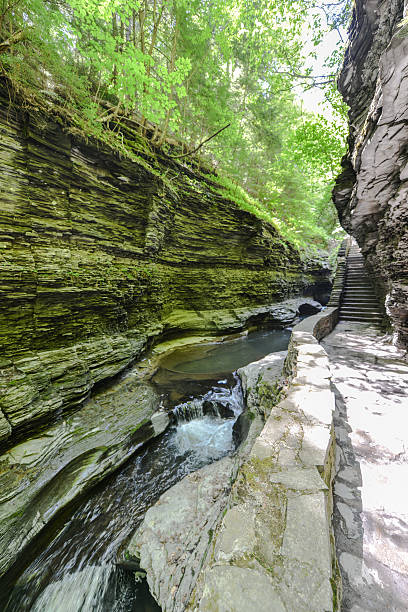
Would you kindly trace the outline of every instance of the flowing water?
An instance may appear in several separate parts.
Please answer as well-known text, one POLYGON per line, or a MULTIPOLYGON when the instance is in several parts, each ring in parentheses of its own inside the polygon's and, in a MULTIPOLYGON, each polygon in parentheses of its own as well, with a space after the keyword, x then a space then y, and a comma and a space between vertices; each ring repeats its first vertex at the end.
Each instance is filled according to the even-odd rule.
MULTIPOLYGON (((195 365, 188 350, 183 361, 178 353, 178 371, 186 370, 187 376, 184 382, 178 378, 177 384, 184 388, 184 400, 173 407, 174 424, 162 435, 148 444, 123 467, 100 484, 87 499, 80 503, 61 529, 35 559, 30 562, 15 584, 4 612, 105 612, 156 611, 160 609, 150 595, 145 580, 137 582, 133 571, 127 568, 122 552, 127 542, 142 520, 147 509, 155 503, 162 493, 189 473, 234 451, 233 426, 244 406, 239 378, 229 375, 221 380, 196 383, 195 389, 189 385, 194 367, 198 373, 208 370, 215 374, 216 370, 224 372, 253 361, 272 351, 286 349, 290 333, 283 329, 278 339, 277 332, 260 332, 255 338, 262 339, 262 349, 256 348, 253 335, 227 343, 202 347, 203 352, 195 365), (229 356, 227 344, 234 354, 229 356)), ((163 392, 168 393, 171 382, 164 376, 163 392)))

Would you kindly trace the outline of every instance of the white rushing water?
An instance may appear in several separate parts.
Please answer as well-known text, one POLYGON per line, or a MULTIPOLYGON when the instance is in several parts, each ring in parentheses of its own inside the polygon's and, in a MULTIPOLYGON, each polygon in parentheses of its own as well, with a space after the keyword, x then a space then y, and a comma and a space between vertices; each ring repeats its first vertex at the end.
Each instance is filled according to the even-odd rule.
POLYGON ((200 398, 195 398, 176 407, 174 413, 178 421, 177 428, 173 438, 173 442, 179 454, 191 451, 205 463, 219 459, 234 448, 233 439, 233 426, 243 407, 241 387, 238 379, 236 377, 234 387, 230 389, 216 387, 200 398))
POLYGON ((206 416, 188 422, 179 424, 174 437, 173 443, 181 454, 191 450, 203 460, 215 460, 223 456, 229 451, 233 450, 232 430, 234 421, 206 416))
POLYGON ((109 564, 103 564, 99 566, 88 565, 81 570, 66 574, 62 580, 49 583, 36 600, 30 612, 71 612, 83 610, 96 610, 100 609, 99 605, 104 601, 110 583, 112 572, 112 566, 109 564))
POLYGON ((189 473, 233 451, 233 425, 244 407, 239 379, 236 377, 234 387, 222 386, 223 381, 202 396, 183 403, 174 409, 175 425, 132 460, 80 506, 55 538, 29 566, 17 582, 4 612, 156 612, 160 609, 148 593, 146 585, 135 585, 135 575, 117 568, 116 563, 117 555, 123 542, 135 531, 146 511, 164 491, 189 473))

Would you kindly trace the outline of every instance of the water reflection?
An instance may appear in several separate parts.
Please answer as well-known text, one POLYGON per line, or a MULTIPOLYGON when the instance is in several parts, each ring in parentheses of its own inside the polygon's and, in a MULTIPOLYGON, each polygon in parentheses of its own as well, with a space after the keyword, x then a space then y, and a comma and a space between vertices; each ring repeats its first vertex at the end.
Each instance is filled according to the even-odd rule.
POLYGON ((234 371, 251 362, 259 360, 267 354, 274 352, 286 350, 289 342, 291 332, 288 328, 283 330, 260 330, 223 343, 208 343, 185 347, 175 350, 166 358, 161 361, 161 368, 171 372, 183 374, 213 374, 217 376, 234 371))

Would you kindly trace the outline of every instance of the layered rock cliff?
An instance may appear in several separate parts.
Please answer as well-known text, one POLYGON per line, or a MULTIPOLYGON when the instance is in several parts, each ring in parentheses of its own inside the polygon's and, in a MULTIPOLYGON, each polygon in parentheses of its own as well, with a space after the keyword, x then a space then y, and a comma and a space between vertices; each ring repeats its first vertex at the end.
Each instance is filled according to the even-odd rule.
POLYGON ((399 343, 408 347, 408 56, 408 30, 400 24, 408 4, 402 0, 356 0, 349 35, 349 43, 339 80, 339 89, 350 108, 349 117, 350 121, 349 152, 343 160, 343 173, 339 176, 334 192, 334 199, 343 227, 357 239, 375 283, 378 294, 385 304, 399 343))
POLYGON ((246 325, 256 309, 300 292, 320 278, 318 269, 314 276, 303 269, 297 251, 277 233, 275 228, 239 208, 223 194, 219 185, 201 171, 156 155, 157 174, 165 175, 167 184, 137 164, 120 158, 111 151, 68 134, 57 121, 38 112, 24 110, 10 103, 4 90, 0 99, 1 161, 3 171, 0 177, 1 318, 0 441, 81 403, 95 384, 114 375, 138 357, 154 337, 170 334, 229 331, 246 325))

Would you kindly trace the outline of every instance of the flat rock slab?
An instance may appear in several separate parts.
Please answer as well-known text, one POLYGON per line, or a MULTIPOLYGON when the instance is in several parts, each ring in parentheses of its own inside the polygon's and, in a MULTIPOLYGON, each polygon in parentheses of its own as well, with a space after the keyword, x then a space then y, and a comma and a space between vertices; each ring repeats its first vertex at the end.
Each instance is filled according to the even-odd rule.
POLYGON ((408 609, 408 498, 406 492, 408 477, 408 364, 402 357, 402 353, 377 331, 363 324, 342 321, 322 343, 329 356, 336 390, 336 407, 335 430, 337 439, 334 523, 337 549, 343 581, 343 611, 404 612, 408 609))
POLYGON ((140 565, 147 573, 147 579, 151 591, 163 610, 178 612, 185 610, 198 574, 208 552, 219 517, 227 502, 236 463, 234 459, 226 457, 187 476, 161 496, 158 502, 148 510, 142 523, 127 547, 127 556, 131 558, 140 558, 140 565))

